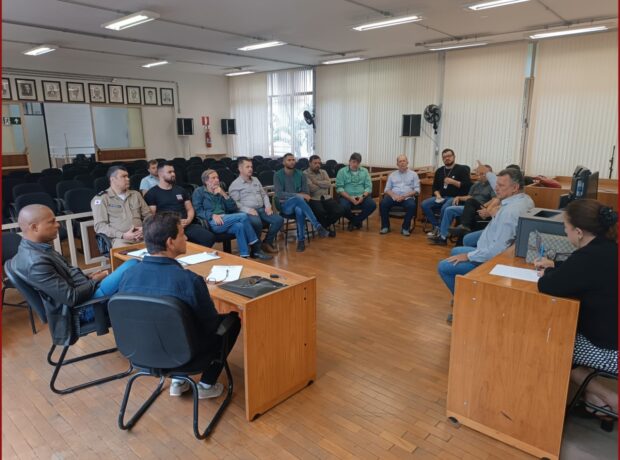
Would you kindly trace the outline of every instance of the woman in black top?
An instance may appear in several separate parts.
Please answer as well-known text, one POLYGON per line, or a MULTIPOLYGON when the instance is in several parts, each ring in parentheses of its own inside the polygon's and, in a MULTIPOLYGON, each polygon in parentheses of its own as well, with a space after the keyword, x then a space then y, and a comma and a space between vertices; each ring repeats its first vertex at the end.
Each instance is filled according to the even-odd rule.
MULTIPOLYGON (((567 206, 565 214, 565 231, 569 240, 578 249, 564 262, 557 265, 546 257, 534 261, 541 274, 538 284, 539 291, 551 295, 577 298, 581 301, 573 359, 574 368, 571 374, 571 380, 580 385, 593 368, 617 374, 618 352, 618 293, 618 281, 617 214, 613 210, 595 200, 581 199, 572 202, 567 206)), ((600 407, 609 406, 616 414, 618 408, 617 395, 614 391, 593 380, 586 387, 585 397, 586 401, 600 407)))

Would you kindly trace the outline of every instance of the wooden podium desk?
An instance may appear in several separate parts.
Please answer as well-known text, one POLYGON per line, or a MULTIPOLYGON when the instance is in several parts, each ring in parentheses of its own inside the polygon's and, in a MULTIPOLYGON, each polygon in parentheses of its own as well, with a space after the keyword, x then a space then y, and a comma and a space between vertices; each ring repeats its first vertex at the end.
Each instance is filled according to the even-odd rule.
POLYGON ((457 276, 455 290, 447 401, 447 415, 464 425, 541 458, 558 459, 561 442, 579 306, 578 300, 555 297, 539 293, 536 283, 506 278, 488 274, 497 263, 526 268, 525 259, 514 257, 514 246, 464 276, 457 276))
MULTIPOLYGON (((220 259, 188 266, 189 269, 202 276, 207 276, 213 265, 243 265, 241 277, 259 275, 268 278, 273 272, 281 276, 275 280, 288 286, 259 297, 252 299, 221 289, 216 285, 208 285, 210 294, 219 312, 239 311, 242 322, 246 418, 251 420, 305 387, 316 378, 316 278, 299 275, 270 266, 218 251, 220 259)), ((144 243, 111 250, 112 270, 132 257, 119 253, 144 248, 144 243)), ((213 250, 199 245, 187 242, 187 255, 213 250)))

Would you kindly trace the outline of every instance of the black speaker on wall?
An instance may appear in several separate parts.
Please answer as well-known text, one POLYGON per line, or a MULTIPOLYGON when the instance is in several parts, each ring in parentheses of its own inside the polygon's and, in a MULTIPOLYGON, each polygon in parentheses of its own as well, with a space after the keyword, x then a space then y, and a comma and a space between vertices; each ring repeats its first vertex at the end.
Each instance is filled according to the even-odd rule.
POLYGON ((235 119, 222 119, 221 122, 221 126, 222 134, 225 135, 232 134, 232 135, 236 134, 236 128, 235 119))
POLYGON ((177 118, 177 134, 180 135, 192 135, 194 134, 193 123, 193 119, 191 118, 177 118))
POLYGON ((421 114, 411 114, 407 115, 403 115, 402 133, 401 135, 405 137, 419 137, 421 130, 421 114))

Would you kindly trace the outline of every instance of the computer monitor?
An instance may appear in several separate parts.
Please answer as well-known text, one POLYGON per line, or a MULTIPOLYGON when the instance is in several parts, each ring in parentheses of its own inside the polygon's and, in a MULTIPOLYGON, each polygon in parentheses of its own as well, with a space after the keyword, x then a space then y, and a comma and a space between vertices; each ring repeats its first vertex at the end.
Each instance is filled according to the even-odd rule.
POLYGON ((577 199, 588 198, 597 199, 598 189, 598 172, 593 173, 587 168, 583 166, 577 166, 573 174, 570 193, 560 197, 559 209, 563 209, 570 202, 577 199))

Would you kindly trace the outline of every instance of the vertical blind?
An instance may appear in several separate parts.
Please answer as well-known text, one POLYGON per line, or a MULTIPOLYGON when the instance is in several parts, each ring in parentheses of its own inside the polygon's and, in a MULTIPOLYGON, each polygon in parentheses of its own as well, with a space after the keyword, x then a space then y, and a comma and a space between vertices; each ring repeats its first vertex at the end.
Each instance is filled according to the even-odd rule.
MULTIPOLYGON (((617 79, 617 31, 586 36, 540 41, 537 54, 527 157, 528 172, 550 176, 561 175, 571 175, 576 165, 583 165, 594 171, 599 171, 601 177, 608 177, 609 163, 614 145, 617 145, 618 104, 617 79)), ((612 178, 617 178, 617 168, 615 168, 612 178)))
POLYGON ((251 157, 255 155, 269 156, 269 140, 268 136, 269 128, 267 90, 267 74, 252 74, 252 75, 230 78, 229 93, 232 118, 236 119, 236 125, 237 135, 232 136, 233 152, 236 156, 247 156, 251 157))

